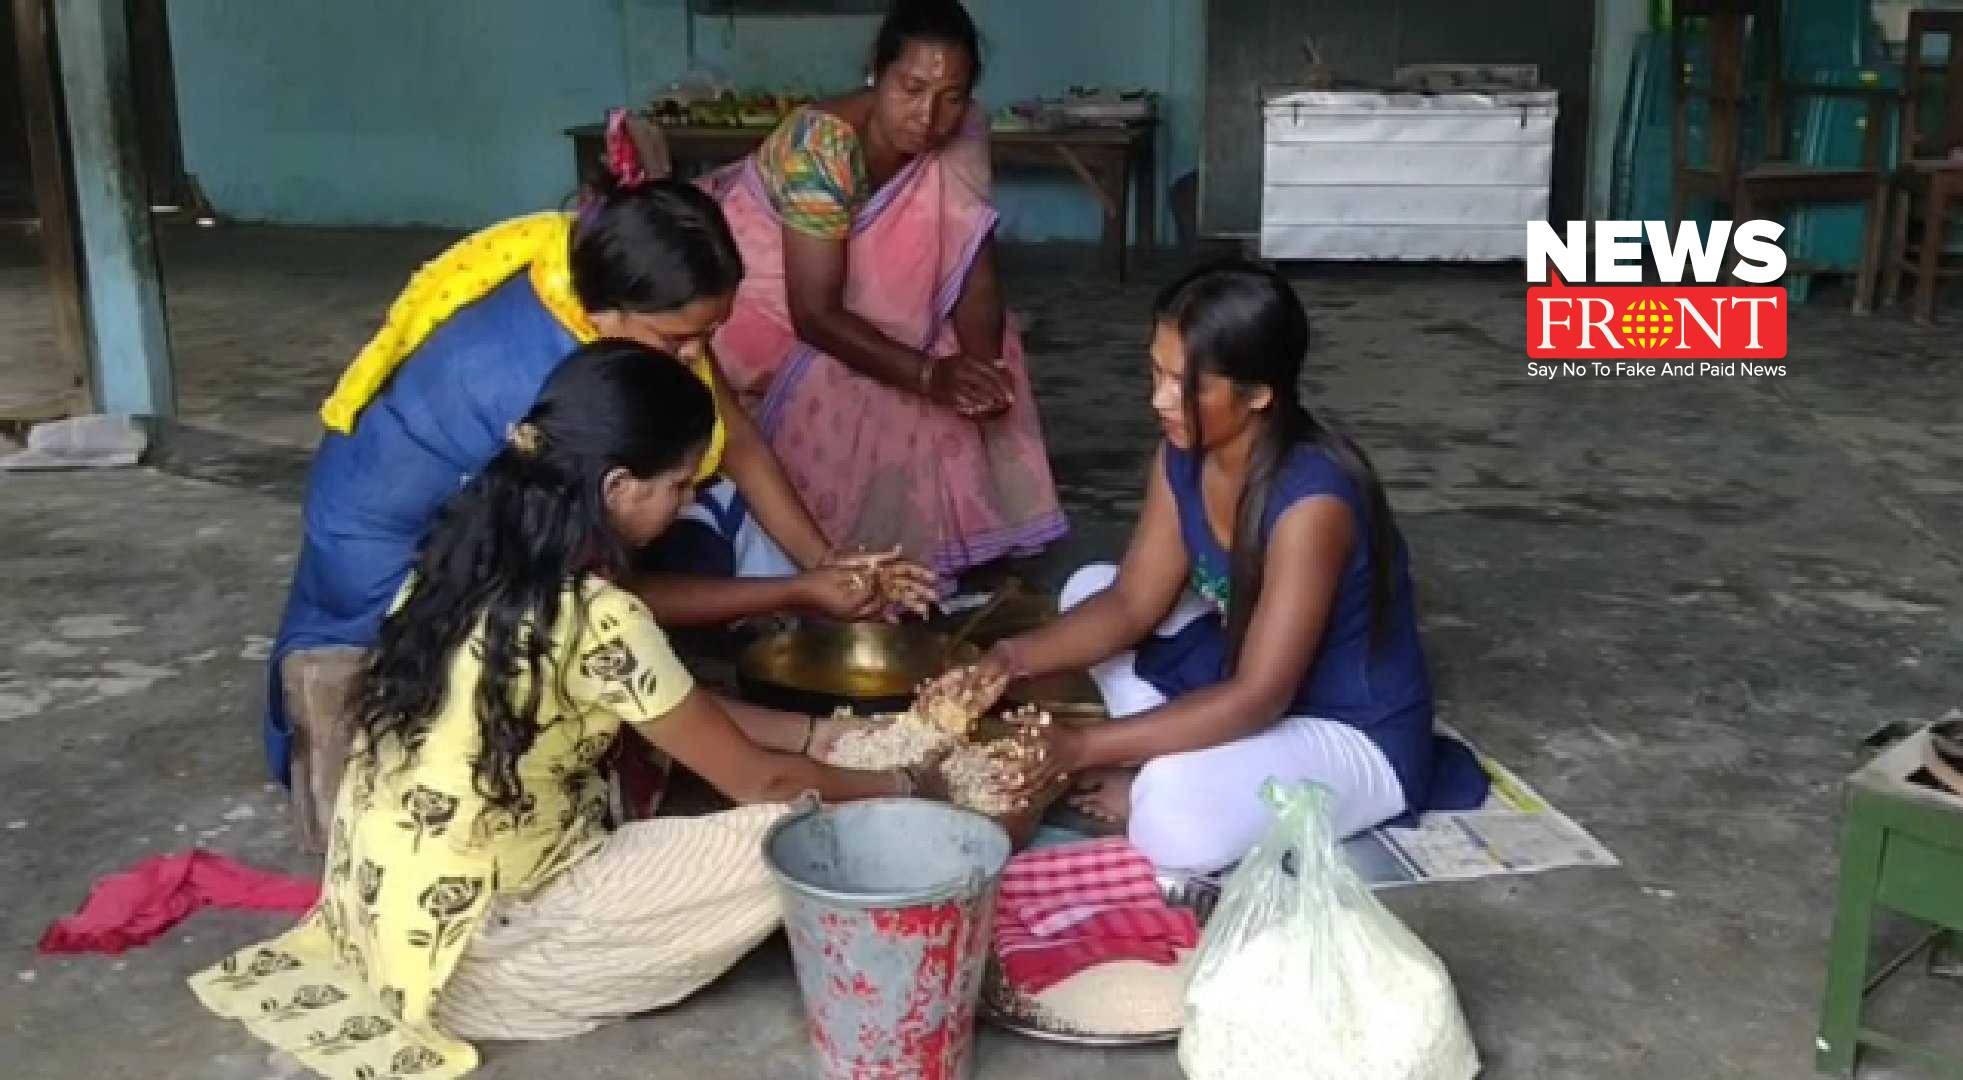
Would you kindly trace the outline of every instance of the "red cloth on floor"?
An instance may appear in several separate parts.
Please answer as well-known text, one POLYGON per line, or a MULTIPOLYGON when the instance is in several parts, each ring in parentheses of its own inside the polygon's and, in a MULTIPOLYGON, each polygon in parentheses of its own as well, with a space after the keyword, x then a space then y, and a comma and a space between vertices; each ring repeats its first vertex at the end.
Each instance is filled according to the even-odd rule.
POLYGON ((1166 905, 1149 861, 1121 837, 1042 849, 1018 855, 1005 867, 997 909, 995 950, 1008 984, 1022 993, 1037 993, 1088 968, 1119 960, 1139 960, 1166 965, 1176 962, 1178 950, 1196 946, 1198 926, 1192 911, 1166 905))
POLYGON ((205 906, 300 913, 310 910, 320 894, 319 881, 257 870, 221 856, 199 850, 147 858, 130 869, 101 879, 75 915, 54 922, 40 940, 39 948, 42 953, 102 952, 114 954, 153 941, 194 911, 205 906))

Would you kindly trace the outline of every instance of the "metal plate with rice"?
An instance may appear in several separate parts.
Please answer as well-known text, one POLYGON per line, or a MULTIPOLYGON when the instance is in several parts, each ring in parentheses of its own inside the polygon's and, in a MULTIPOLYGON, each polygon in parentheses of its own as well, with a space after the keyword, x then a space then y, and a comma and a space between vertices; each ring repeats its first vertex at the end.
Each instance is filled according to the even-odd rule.
MULTIPOLYGON (((1003 980, 999 964, 991 957, 984 979, 980 1000, 980 1017, 1008 1031, 1051 1042, 1092 1047, 1114 1047, 1162 1044, 1178 1040, 1180 1026, 1142 1032, 1117 1032, 1097 1029, 1046 1007, 1034 997, 1012 990, 1003 980)), ((1159 883, 1168 904, 1190 908, 1203 928, 1220 896, 1220 882, 1210 878, 1181 879, 1161 876, 1159 883)))

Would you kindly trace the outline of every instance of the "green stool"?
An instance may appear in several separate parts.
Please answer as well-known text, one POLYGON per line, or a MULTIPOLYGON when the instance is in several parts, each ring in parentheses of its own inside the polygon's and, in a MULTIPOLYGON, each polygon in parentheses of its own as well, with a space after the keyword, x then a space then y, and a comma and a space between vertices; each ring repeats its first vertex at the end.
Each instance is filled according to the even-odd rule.
POLYGON ((1837 906, 1830 949, 1827 987, 1818 1030, 1816 1066, 1820 1072, 1852 1077, 1859 1048, 1869 1046, 1912 1058, 1963 1079, 1963 1059, 1954 1059, 1861 1025, 1863 997, 1926 946, 1938 945, 1963 926, 1963 800, 1907 779, 1922 768, 1928 735, 1926 728, 1896 744, 1850 776, 1848 814, 1844 830, 1837 906), (1934 930, 1924 942, 1883 967, 1871 981, 1866 973, 1871 927, 1877 905, 1933 925, 1934 930))

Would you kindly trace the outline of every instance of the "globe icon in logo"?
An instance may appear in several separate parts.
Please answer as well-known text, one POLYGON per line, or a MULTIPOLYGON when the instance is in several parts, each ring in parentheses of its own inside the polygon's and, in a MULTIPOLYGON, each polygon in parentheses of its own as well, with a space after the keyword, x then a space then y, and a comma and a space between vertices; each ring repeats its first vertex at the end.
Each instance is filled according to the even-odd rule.
POLYGON ((1631 347, 1646 350, 1656 349, 1665 346, 1674 334, 1674 317, 1665 301, 1650 299, 1631 301, 1621 314, 1619 328, 1622 341, 1631 347))

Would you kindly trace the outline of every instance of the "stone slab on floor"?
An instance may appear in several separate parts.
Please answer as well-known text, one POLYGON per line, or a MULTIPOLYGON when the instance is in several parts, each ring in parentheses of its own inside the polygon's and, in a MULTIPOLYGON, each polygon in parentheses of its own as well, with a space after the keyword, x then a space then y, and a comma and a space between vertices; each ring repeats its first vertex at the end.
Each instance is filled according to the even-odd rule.
MULTIPOLYGON (((1962 702, 1963 352, 1953 327, 1919 328, 1888 315, 1858 321, 1819 301, 1794 313, 1791 376, 1777 381, 1539 382, 1526 378, 1517 271, 1343 267, 1309 270, 1300 283, 1317 325, 1310 400, 1361 438, 1387 480, 1412 548, 1442 713, 1612 847, 1624 867, 1392 891, 1385 898, 1451 967, 1491 1078, 1801 1077, 1808 1074, 1835 870, 1839 778, 1858 762, 1857 741, 1884 719, 1929 719, 1962 702)), ((443 242, 438 234, 226 229, 166 235, 168 294, 186 394, 182 423, 162 435, 156 469, 0 478, 0 1029, 8 1077, 254 1078, 278 1074, 258 1043, 202 1013, 180 982, 192 970, 280 926, 278 918, 201 913, 155 946, 119 957, 37 958, 31 947, 46 922, 76 906, 91 880, 146 855, 198 843, 267 867, 304 871, 257 749, 263 661, 292 561, 314 406, 404 275, 443 242)), ((1122 289, 1071 256, 1008 252, 1007 290, 1024 315, 1060 485, 1078 530, 1044 574, 1121 550, 1154 434, 1145 403, 1144 317, 1164 264, 1122 289)), ((485 1077, 795 1077, 804 1039, 787 958, 775 939, 697 1000, 563 1044, 487 1047, 485 1077)), ((1168 1051, 1072 1051, 983 1032, 978 1078, 1171 1080, 1179 1074, 1168 1051)), ((1889 999, 1890 1017, 1904 1032, 1958 1030, 1963 990, 1923 982, 1889 999)), ((0 272, 0 326, 32 327, 41 298, 30 275, 0 272)), ((1866 1077, 1921 1075, 1875 1058, 1866 1077)))

